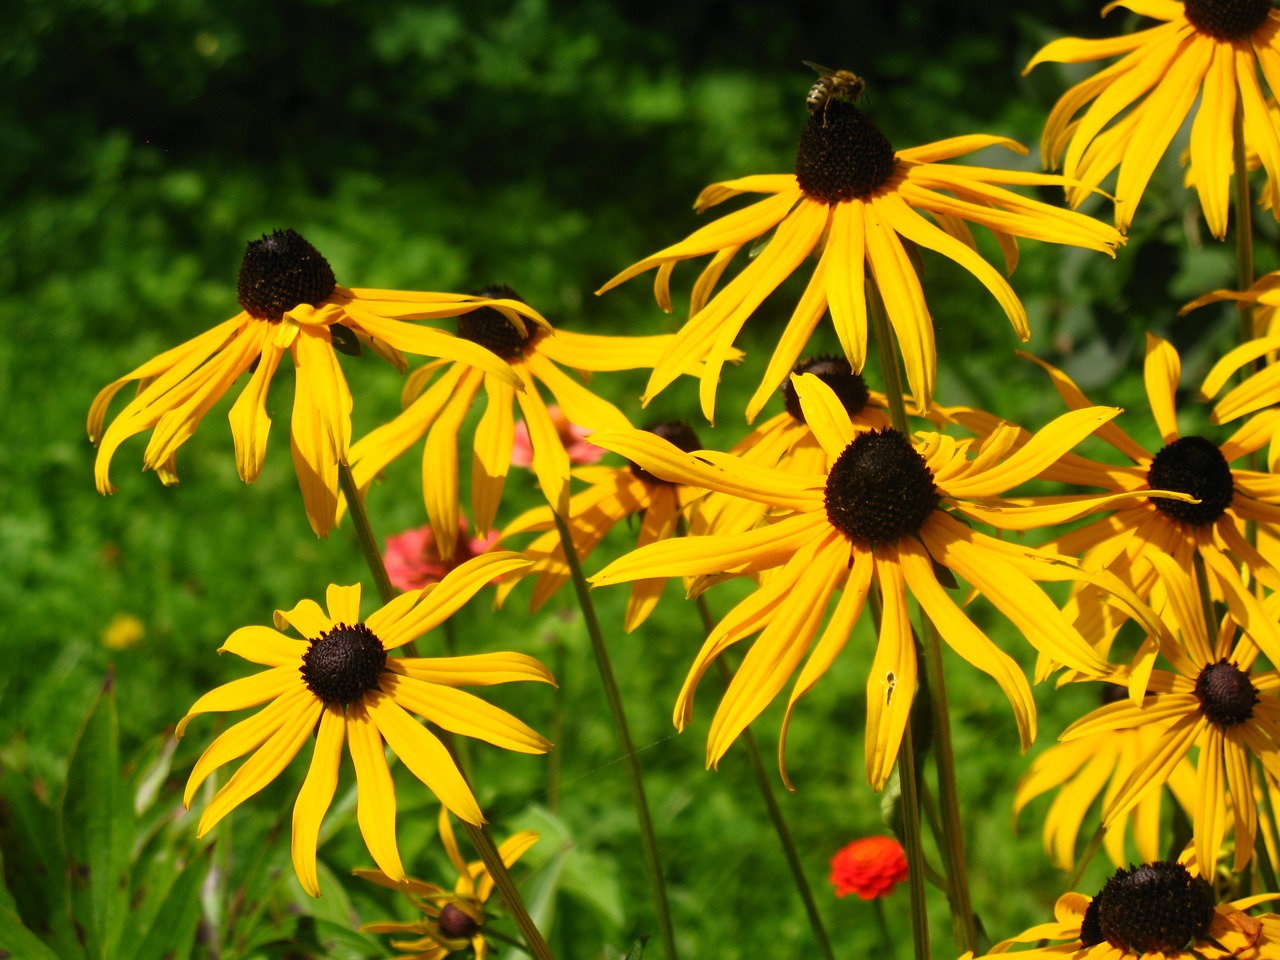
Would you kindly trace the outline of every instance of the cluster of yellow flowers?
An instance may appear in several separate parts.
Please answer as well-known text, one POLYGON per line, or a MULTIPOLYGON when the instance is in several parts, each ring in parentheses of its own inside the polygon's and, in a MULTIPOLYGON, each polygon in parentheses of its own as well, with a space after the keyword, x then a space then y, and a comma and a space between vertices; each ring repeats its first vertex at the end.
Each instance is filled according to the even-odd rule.
MULTIPOLYGON (((515 651, 432 659, 394 655, 499 578, 500 599, 531 575, 535 608, 571 577, 568 549, 583 561, 624 518, 641 515, 637 548, 599 569, 593 584, 634 583, 624 628, 640 628, 673 576, 694 596, 727 579, 750 578, 755 588, 707 633, 673 708, 677 728, 689 722, 701 676, 731 646, 754 636, 715 712, 706 749, 710 766, 788 686, 783 741, 797 701, 822 678, 870 611, 879 637, 866 662, 866 779, 878 791, 892 776, 920 685, 911 599, 945 645, 996 682, 1011 706, 1024 749, 1037 735, 1029 678, 971 617, 956 581, 992 605, 1039 654, 1037 679, 1098 683, 1113 694, 1040 757, 1020 786, 1016 806, 1061 787, 1045 824, 1046 850, 1064 868, 1073 865, 1081 823, 1101 792, 1107 853, 1123 866, 1128 828, 1144 860, 1160 858, 1163 786, 1191 813, 1195 838, 1184 859, 1193 871, 1212 876, 1230 840, 1230 869, 1241 872, 1261 848, 1259 804, 1280 785, 1280 372, 1270 310, 1280 304, 1280 276, 1199 298, 1255 305, 1249 336, 1206 375, 1200 398, 1214 405, 1213 424, 1238 424, 1225 441, 1181 432, 1177 418, 1180 357, 1170 342, 1148 334, 1144 383, 1163 447, 1149 452, 1120 427, 1120 409, 1093 405, 1065 373, 1039 360, 1067 411, 1032 433, 996 413, 937 404, 935 331, 915 259, 926 248, 966 268, 997 300, 1021 340, 1031 336, 1027 313, 1005 276, 978 253, 971 226, 989 228, 1012 271, 1021 237, 1118 254, 1155 166, 1199 97, 1191 132, 1190 177, 1213 236, 1226 236, 1234 160, 1250 154, 1268 175, 1261 201, 1280 215, 1280 129, 1258 78, 1280 91, 1280 14, 1267 2, 1124 0, 1114 3, 1161 24, 1117 40, 1057 40, 1031 62, 1122 58, 1069 91, 1051 114, 1041 151, 1063 176, 948 163, 993 144, 1026 151, 1007 139, 974 134, 896 150, 856 103, 862 85, 832 83, 812 96, 793 174, 751 176, 706 187, 695 203, 699 212, 745 194, 761 197, 619 273, 601 292, 653 268, 658 305, 673 309, 669 280, 678 261, 707 257, 676 335, 599 337, 556 328, 508 287, 469 296, 340 287, 323 256, 291 229, 249 244, 240 273, 238 315, 103 389, 89 413, 100 490, 109 493, 108 464, 124 439, 151 430, 143 463, 175 483, 175 455, 214 403, 247 371, 250 377, 230 412, 238 469, 247 482, 261 473, 269 425, 266 390, 286 352, 296 368, 291 447, 308 519, 324 537, 387 466, 424 436, 422 498, 442 560, 460 548, 459 436, 482 387, 487 403, 471 437, 471 520, 481 536, 496 527, 520 411, 527 426, 532 469, 548 504, 510 521, 500 538, 523 549, 487 551, 360 619, 360 587, 328 587, 327 611, 306 599, 267 626, 237 629, 222 647, 267 669, 202 696, 178 727, 202 713, 265 707, 216 738, 191 774, 186 801, 218 766, 252 754, 204 808, 201 833, 273 779, 314 735, 313 757, 295 807, 292 856, 302 886, 317 895, 316 841, 347 741, 359 783, 358 821, 382 881, 419 897, 428 916, 415 955, 437 957, 470 945, 491 883, 462 862, 446 817, 440 830, 464 884, 452 894, 407 878, 396 847, 395 800, 383 744, 460 819, 481 824, 483 813, 444 743, 413 718, 514 751, 544 752, 551 744, 514 717, 456 687, 552 679, 535 659, 515 651), (583 374, 650 369, 645 403, 685 374, 696 377, 707 420, 740 331, 767 297, 808 261, 808 280, 745 409, 751 423, 780 387, 786 407, 727 452, 704 449, 687 422, 634 429, 625 412, 592 391, 583 374), (404 371, 407 354, 428 359, 407 376, 402 414, 353 443, 350 395, 338 359, 365 347, 404 371), (574 465, 545 395, 626 466, 574 465), (909 391, 872 392, 860 376, 872 342, 899 349, 909 391), (1114 227, 1074 210, 1116 169, 1114 227), (844 356, 805 358, 811 335, 828 314, 844 356), (1061 187, 1072 210, 1025 197, 1010 186, 1061 187), (1073 452, 1089 436, 1112 447, 1122 466, 1073 452), (139 392, 104 430, 108 403, 130 381, 139 392), (1032 479, 1059 483, 1056 496, 1018 495, 1032 479), (1035 529, 1054 535, 1037 547, 1003 536, 1035 529), (1052 600, 1045 583, 1070 583, 1066 604, 1052 600), (446 900, 463 934, 442 930, 446 900), (457 318, 452 331, 423 322, 457 318)), ((1044 951, 1208 951, 1212 955, 1280 956, 1276 921, 1241 913, 1257 900, 1206 908, 1181 941, 1127 939, 1089 909, 1128 910, 1124 877, 1104 897, 1060 902, 1058 924, 1020 939, 1071 941, 1044 951)), ((523 837, 503 852, 512 861, 533 841, 523 837)))

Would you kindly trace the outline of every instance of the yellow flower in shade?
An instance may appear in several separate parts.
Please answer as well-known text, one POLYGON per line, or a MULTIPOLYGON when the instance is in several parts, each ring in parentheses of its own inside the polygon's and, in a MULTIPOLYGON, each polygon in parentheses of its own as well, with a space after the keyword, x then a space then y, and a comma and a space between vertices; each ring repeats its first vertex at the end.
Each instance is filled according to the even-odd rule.
MULTIPOLYGON (((1153 456, 1114 423, 1099 429, 1098 436, 1132 462, 1121 467, 1073 455, 1046 470, 1046 477, 1082 486, 1103 487, 1117 496, 1109 511, 1057 540, 1051 547, 1065 555, 1084 558, 1090 567, 1107 568, 1146 599, 1158 582, 1151 557, 1167 553, 1189 570, 1196 555, 1240 562, 1271 589, 1280 588, 1280 575, 1242 534, 1246 520, 1273 529, 1280 520, 1280 482, 1273 474, 1230 466, 1268 443, 1280 422, 1280 413, 1270 410, 1247 421, 1221 445, 1199 435, 1183 435, 1178 427, 1175 397, 1181 370, 1178 354, 1169 342, 1148 334, 1144 373, 1149 406, 1165 445, 1153 456), (1172 491, 1198 499, 1198 503, 1148 496, 1153 490, 1172 491), (1132 499, 1119 498, 1125 491, 1141 495, 1132 499)), ((1082 632, 1098 638, 1106 637, 1116 624, 1095 587, 1084 585, 1073 598, 1082 632)), ((1050 375, 1059 394, 1074 409, 1086 408, 1090 402, 1065 374, 1042 361, 1036 360, 1050 375)), ((1051 498, 1058 504, 1083 503, 1090 494, 1051 498)))
MULTIPOLYGON (((363 924, 360 932, 396 934, 415 938, 410 940, 392 940, 392 948, 402 952, 396 960, 440 960, 470 947, 476 960, 484 960, 489 955, 483 929, 487 919, 484 906, 494 890, 494 883, 483 863, 479 861, 468 863, 463 859, 446 809, 442 808, 439 819, 439 833, 447 855, 459 875, 453 891, 412 878, 395 880, 379 870, 357 869, 354 874, 386 888, 399 890, 423 916, 419 920, 407 922, 386 921, 363 924)), ((521 831, 503 842, 498 849, 503 864, 509 868, 540 839, 535 831, 521 831)))
MULTIPOLYGON (((455 547, 459 513, 457 438, 464 419, 483 386, 488 401, 475 433, 472 461, 472 511, 477 534, 483 536, 492 528, 511 461, 515 428, 514 407, 518 402, 533 446, 532 468, 548 502, 562 515, 568 510, 570 458, 537 384, 547 387, 568 420, 589 429, 626 428, 630 422, 614 405, 599 397, 561 369, 559 363, 580 371, 613 371, 651 366, 671 337, 612 337, 538 328, 522 332, 498 311, 477 311, 459 319, 458 337, 509 363, 519 379, 520 391, 469 359, 427 365, 411 375, 403 394, 405 409, 398 417, 367 435, 352 447, 351 465, 358 487, 365 491, 384 468, 426 433, 423 457, 423 492, 426 510, 442 556, 447 559, 455 547)), ((506 301, 519 302, 518 294, 503 286, 485 291, 506 301)))
POLYGON ((1015 141, 983 135, 963 136, 896 152, 885 137, 857 107, 843 100, 831 100, 823 110, 814 111, 800 140, 795 174, 760 175, 711 185, 700 194, 694 206, 700 212, 744 192, 766 197, 697 231, 684 240, 636 263, 609 281, 599 293, 654 267, 658 268, 655 289, 660 305, 670 310, 669 277, 677 261, 711 255, 694 289, 689 319, 654 367, 645 394, 646 403, 685 371, 689 360, 705 360, 700 393, 703 412, 711 420, 718 380, 737 334, 754 311, 813 252, 819 259, 746 411, 751 421, 797 362, 810 336, 828 308, 839 339, 856 372, 863 368, 867 351, 865 265, 882 296, 904 360, 911 391, 922 408, 928 408, 934 391, 936 355, 932 322, 910 250, 913 244, 947 256, 976 276, 996 298, 1022 341, 1031 336, 1025 310, 1004 276, 977 253, 969 223, 993 230, 1011 270, 1017 260, 1016 236, 1070 244, 1111 253, 1124 241, 1118 231, 1093 219, 1014 194, 1003 185, 1064 184, 1061 178, 1032 173, 938 163, 995 144, 1026 153, 1015 141), (711 294, 735 254, 772 232, 772 238, 751 262, 716 294, 711 294))
POLYGON ((704 450, 689 455, 649 433, 608 431, 592 435, 595 443, 629 458, 660 477, 765 503, 773 511, 768 524, 746 532, 685 538, 649 545, 619 559, 591 579, 599 585, 651 577, 770 573, 756 590, 725 616, 703 644, 679 696, 673 719, 681 729, 690 717, 695 688, 711 661, 732 644, 759 632, 722 700, 710 730, 707 759, 713 766, 736 738, 777 695, 818 636, 818 640, 793 687, 783 725, 783 739, 795 702, 815 684, 845 645, 874 581, 883 600, 880 636, 867 684, 866 762, 869 782, 879 790, 891 774, 916 688, 917 667, 907 597, 912 594, 957 654, 995 679, 1011 703, 1025 748, 1035 736, 1035 713, 1028 682, 1013 659, 984 635, 938 581, 940 566, 963 578, 1012 621, 1034 647, 1088 675, 1105 671, 1107 665, 1061 614, 1036 581, 1074 579, 1082 573, 1035 550, 979 533, 965 521, 975 500, 990 509, 1000 493, 1034 476, 1118 412, 1111 407, 1074 412, 1052 422, 1013 453, 1009 447, 1017 428, 1000 431, 980 446, 937 434, 920 434, 914 442, 892 429, 857 432, 839 399, 817 377, 807 373, 794 380, 805 418, 832 465, 827 472, 807 474, 756 467, 730 455, 704 450), (828 624, 817 636, 826 610, 835 603, 828 624))
MULTIPOLYGON (((615 525, 631 516, 642 515, 637 538, 638 547, 674 536, 682 517, 687 518, 692 504, 707 493, 703 488, 667 482, 633 463, 621 468, 598 466, 579 468, 573 474, 591 485, 588 489, 571 497, 566 518, 579 562, 588 556, 615 525)), ((564 550, 549 506, 528 511, 503 530, 500 540, 534 531, 546 531, 521 551, 534 563, 524 575, 536 575, 530 609, 536 611, 571 577, 564 550)), ((631 632, 647 618, 659 600, 666 583, 666 577, 640 580, 633 585, 625 616, 625 631, 631 632)), ((694 451, 701 446, 693 429, 683 422, 665 422, 647 428, 648 432, 667 440, 683 451, 694 451)), ((510 577, 498 586, 499 603, 503 601, 518 582, 510 577)))
POLYGON ((314 247, 293 230, 283 230, 249 243, 240 268, 238 295, 242 310, 229 320, 152 359, 101 390, 90 408, 87 433, 99 447, 94 468, 99 492, 112 493, 109 466, 120 443, 139 433, 154 430, 144 454, 144 469, 155 470, 166 485, 178 482, 175 456, 209 410, 246 370, 253 372, 229 414, 239 475, 246 483, 256 480, 262 470, 271 420, 266 411, 267 391, 280 362, 287 353, 294 364, 295 390, 291 429, 292 454, 308 518, 317 535, 326 536, 336 520, 339 462, 347 459, 350 440, 352 400, 336 352, 358 352, 362 343, 403 369, 401 352, 465 361, 510 385, 520 381, 501 359, 463 339, 403 320, 451 317, 488 306, 526 330, 523 318, 545 324, 535 311, 522 303, 451 294, 344 288, 338 285, 330 265, 314 247), (135 381, 138 393, 103 431, 108 406, 119 389, 135 381))
MULTIPOLYGON (((1058 791, 1045 816, 1042 834, 1045 851, 1055 866, 1068 871, 1075 867, 1075 844, 1086 815, 1101 795, 1104 807, 1124 784, 1140 761, 1156 746, 1163 729, 1150 724, 1136 728, 1102 733, 1052 745, 1037 757, 1016 787, 1014 801, 1015 819, 1033 799, 1053 790, 1058 791)), ((1161 818, 1163 791, 1155 790, 1143 795, 1133 809, 1104 832, 1104 847, 1113 864, 1120 867, 1129 862, 1125 842, 1130 826, 1138 856, 1143 860, 1156 860, 1162 852, 1161 818)), ((1195 782, 1194 766, 1185 757, 1170 772, 1165 783, 1179 805, 1186 811, 1194 810, 1195 782)), ((1103 703, 1116 703, 1128 694, 1122 685, 1104 686, 1103 703)))
POLYGON ((1264 199, 1276 212, 1277 176, 1280 172, 1280 137, 1271 121, 1258 73, 1260 68, 1273 92, 1280 83, 1280 15, 1267 0, 1148 0, 1118 0, 1103 8, 1103 14, 1119 7, 1163 22, 1131 35, 1101 40, 1066 38, 1052 42, 1034 56, 1023 73, 1044 62, 1084 63, 1123 55, 1121 59, 1071 88, 1054 106, 1042 136, 1041 150, 1046 163, 1056 166, 1061 155, 1064 175, 1072 182, 1066 191, 1070 204, 1075 207, 1117 167, 1115 224, 1126 231, 1154 169, 1199 98, 1191 131, 1190 158, 1200 202, 1211 232, 1221 240, 1227 231, 1234 144, 1233 119, 1238 106, 1243 111, 1245 138, 1256 150, 1269 177, 1264 199))
POLYGON ((1277 894, 1262 894, 1215 906, 1212 885, 1176 861, 1158 861, 1116 871, 1093 899, 1075 892, 1062 895, 1055 906, 1055 921, 1035 926, 997 945, 979 960, 1010 958, 1018 960, 1125 960, 1137 956, 1159 957, 1163 960, 1221 960, 1232 957, 1265 960, 1280 958, 1280 917, 1270 914, 1255 918, 1244 912, 1259 904, 1276 898, 1277 894), (1029 943, 1030 949, 1017 949, 1029 943))
POLYGON ((144 623, 135 615, 128 613, 117 613, 103 630, 101 636, 102 644, 109 650, 121 650, 128 649, 144 638, 146 632, 144 623))
POLYGON ((1280 671, 1256 669, 1260 652, 1272 663, 1280 663, 1280 593, 1261 603, 1239 582, 1237 574, 1222 558, 1207 559, 1206 568, 1229 605, 1230 615, 1208 631, 1196 577, 1163 552, 1151 556, 1166 601, 1160 613, 1169 629, 1149 638, 1133 666, 1113 674, 1115 682, 1127 683, 1132 699, 1099 708, 1067 729, 1060 739, 1069 741, 1151 726, 1160 734, 1136 764, 1121 788, 1112 794, 1103 810, 1103 825, 1112 826, 1146 795, 1158 790, 1194 746, 1198 747, 1196 790, 1193 817, 1196 861, 1214 866, 1227 832, 1235 838, 1234 871, 1242 870, 1252 855, 1257 824, 1255 756, 1274 778, 1280 775, 1280 696, 1280 671), (1152 668, 1160 656, 1172 669, 1152 668))
POLYGON ((187 783, 183 801, 188 807, 202 783, 217 768, 245 754, 253 753, 209 801, 197 829, 202 837, 229 812, 277 777, 315 733, 315 743, 309 770, 294 807, 292 849, 294 868, 304 889, 318 897, 316 850, 319 827, 336 789, 344 742, 348 742, 358 784, 357 820, 369 850, 382 872, 395 879, 404 879, 395 836, 396 799, 383 744, 456 815, 474 824, 483 823, 482 811, 444 744, 411 716, 415 714, 454 734, 474 737, 511 751, 542 754, 551 744, 515 717, 456 687, 526 681, 554 682, 540 662, 520 653, 494 653, 448 658, 387 657, 393 651, 443 622, 492 579, 528 565, 526 559, 510 552, 485 554, 453 570, 439 583, 400 595, 363 621, 359 619, 360 586, 327 588, 327 614, 310 599, 274 616, 277 628, 293 627, 305 640, 296 640, 268 627, 244 627, 231 634, 221 649, 270 669, 219 687, 197 700, 177 727, 179 738, 195 715, 267 705, 259 712, 224 731, 202 754, 187 783))

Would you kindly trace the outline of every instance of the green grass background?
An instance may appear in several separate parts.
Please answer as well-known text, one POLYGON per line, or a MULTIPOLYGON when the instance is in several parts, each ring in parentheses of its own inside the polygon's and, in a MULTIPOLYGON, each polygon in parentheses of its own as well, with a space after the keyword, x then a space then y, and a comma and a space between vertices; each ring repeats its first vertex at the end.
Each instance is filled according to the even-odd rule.
MULTIPOLYGON (((868 114, 901 146, 972 132, 1009 135, 1033 147, 1029 158, 990 150, 973 162, 1038 167, 1037 137, 1052 100, 1089 68, 1019 70, 1041 43, 1061 34, 1100 36, 1133 26, 1122 10, 1103 23, 1086 0, 1035 8, 935 0, 910 4, 509 2, 382 3, 105 0, 18 1, 0 38, 0 211, 0 548, 4 670, 0 674, 0 760, 44 796, 56 797, 79 723, 112 669, 126 758, 167 733, 199 694, 247 671, 213 652, 228 633, 336 583, 367 581, 348 525, 317 542, 302 511, 286 448, 292 376, 282 369, 271 392, 275 430, 264 476, 247 488, 235 476, 224 401, 180 453, 177 488, 138 473, 144 440, 127 443, 114 460, 115 497, 96 494, 83 418, 96 391, 141 362, 235 312, 235 273, 245 242, 277 227, 294 226, 330 258, 341 284, 463 291, 508 282, 556 324, 586 332, 674 331, 681 318, 657 312, 644 277, 600 299, 590 292, 625 265, 693 230, 692 197, 709 181, 791 168, 811 75, 802 58, 853 69, 869 80, 868 114), (101 632, 119 612, 141 617, 146 637, 123 653, 104 649, 101 632)), ((668 717, 701 633, 695 612, 673 591, 641 633, 620 634, 625 590, 596 591, 647 775, 684 955, 723 958, 809 955, 809 934, 739 749, 705 774, 702 748, 718 681, 704 682, 694 727, 676 737, 668 717)), ((547 795, 548 760, 475 749, 476 781, 500 834, 542 817, 553 802, 563 830, 528 856, 535 866, 571 849, 552 935, 561 957, 614 957, 653 926, 625 778, 582 630, 565 593, 537 618, 524 615, 525 589, 500 613, 479 602, 461 616, 460 635, 479 649, 521 648, 557 665, 565 714, 559 797, 547 795)), ((1119 258, 1027 243, 1014 282, 1032 317, 1032 351, 1069 370, 1097 401, 1131 406, 1126 427, 1150 440, 1139 370, 1143 330, 1169 335, 1184 353, 1188 384, 1212 361, 1235 321, 1226 310, 1176 319, 1179 304, 1234 277, 1233 249, 1206 236, 1174 154, 1159 169, 1119 258)), ((858 956, 876 945, 871 907, 831 895, 825 861, 849 838, 885 829, 862 772, 863 685, 872 639, 865 629, 801 708, 790 738, 790 769, 799 790, 784 803, 839 953, 858 956)), ((1025 767, 1010 714, 990 681, 955 660, 948 664, 975 904, 996 939, 1046 918, 1063 882, 1039 853, 1037 804, 1016 834, 1010 827, 1010 789, 1025 767)), ((1060 410, 1042 375, 1012 354, 1017 343, 995 302, 959 267, 926 255, 926 285, 939 336, 941 402, 976 404, 1035 428, 1060 410)), ((795 295, 794 281, 764 306, 742 341, 748 363, 726 374, 711 444, 727 447, 746 431, 740 411, 795 295)), ((411 872, 448 881, 434 838, 434 801, 404 780, 399 835, 411 872)), ((369 498, 373 521, 382 536, 422 522, 416 449, 369 498)), ((344 364, 355 393, 357 436, 395 414, 399 378, 369 358, 344 364)), ((698 417, 695 385, 682 381, 640 413, 641 376, 598 377, 595 385, 634 417, 698 417)), ((251 851, 293 801, 302 763, 234 815, 235 850, 251 851)), ((331 813, 321 856, 337 876, 368 862, 350 808, 331 813)), ((322 908, 354 922, 404 912, 392 897, 349 879, 322 908)), ((1088 692, 1039 690, 1042 745, 1093 703, 1088 692)), ((502 689, 494 696, 544 732, 553 723, 551 691, 502 689)), ((217 721, 199 720, 181 746, 165 795, 170 806, 217 721)), ((907 898, 902 890, 885 905, 903 957, 909 953, 907 898)), ((530 478, 514 471, 503 518, 538 500, 530 478)), ((944 906, 936 895, 932 919, 940 957, 953 954, 944 906)), ((779 710, 755 725, 767 758, 773 753, 779 710)), ((1264 219, 1259 266, 1274 267, 1275 224, 1264 219)), ((1008 650, 1018 642, 993 615, 982 621, 1008 650)), ((283 889, 288 887, 287 843, 276 842, 283 889)), ((720 614, 741 588, 710 595, 720 614)), ((623 529, 605 547, 610 556, 627 548, 623 529)), ((682 293, 698 267, 676 271, 682 293)))

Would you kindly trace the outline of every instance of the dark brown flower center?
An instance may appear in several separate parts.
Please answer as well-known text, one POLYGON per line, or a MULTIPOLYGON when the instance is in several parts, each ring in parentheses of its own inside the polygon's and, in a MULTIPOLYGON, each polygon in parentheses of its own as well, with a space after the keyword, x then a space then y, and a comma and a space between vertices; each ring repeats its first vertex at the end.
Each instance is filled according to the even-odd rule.
MULTIPOLYGON (((861 375, 854 372, 848 359, 829 356, 823 356, 803 361, 795 366, 793 373, 798 374, 809 373, 816 376, 830 387, 851 417, 860 413, 869 400, 869 390, 861 375)), ((798 396, 789 377, 782 385, 782 392, 787 412, 797 421, 806 422, 798 396)))
POLYGON ((1211 885, 1203 878, 1191 876, 1184 866, 1174 861, 1160 861, 1128 869, 1118 869, 1087 908, 1081 929, 1081 944, 1088 948, 1105 940, 1119 950, 1138 953, 1180 951, 1207 935, 1214 912, 1214 897, 1211 885))
POLYGON ((438 924, 440 932, 444 937, 454 939, 468 939, 474 935, 478 928, 478 923, 453 903, 447 903, 442 909, 439 917, 438 924))
MULTIPOLYGON (((505 360, 511 360, 523 355, 525 349, 535 341, 541 331, 530 323, 526 324, 527 333, 523 334, 499 311, 491 307, 481 307, 459 317, 457 323, 457 335, 480 345, 505 360)), ((525 302, 510 286, 500 285, 483 288, 477 295, 491 299, 507 299, 525 302)))
POLYGON ((1215 523, 1231 504, 1234 492, 1232 472, 1220 449, 1207 439, 1197 436, 1189 436, 1175 440, 1157 453, 1148 471, 1148 486, 1152 489, 1182 492, 1199 499, 1201 503, 1190 503, 1162 498, 1152 498, 1156 508, 1171 518, 1196 526, 1215 523))
POLYGON ((858 108, 846 100, 832 98, 823 109, 812 112, 800 139, 795 170, 800 187, 810 197, 821 202, 832 203, 868 196, 889 180, 896 168, 896 158, 890 142, 858 108))
POLYGON ((894 543, 903 537, 917 533, 941 499, 925 460, 912 446, 909 440, 894 428, 862 433, 850 443, 832 465, 826 485, 825 506, 829 522, 852 539, 872 544, 894 543))
POLYGON ((365 694, 378 687, 378 680, 387 659, 387 654, 380 639, 363 623, 352 625, 339 623, 312 642, 302 659, 301 673, 308 688, 325 703, 346 705, 361 699, 365 694))
MULTIPOLYGON (((693 428, 683 421, 668 421, 645 428, 645 430, 669 442, 684 452, 691 452, 703 448, 693 428)), ((661 479, 633 461, 628 461, 634 475, 649 484, 671 485, 671 481, 661 479)))
POLYGON ((1233 663, 1224 659, 1203 668, 1196 680, 1194 692, 1201 703, 1201 710, 1209 721, 1223 729, 1244 723, 1253 716, 1253 708, 1260 698, 1248 674, 1233 663))
POLYGON ((278 230, 248 244, 241 263, 237 286, 238 300, 245 311, 255 318, 278 322, 286 312, 302 304, 317 305, 329 297, 336 287, 336 279, 328 262, 313 246, 293 229, 278 230))
POLYGON ((1272 7, 1272 0, 1186 0, 1184 7, 1185 16, 1198 31, 1221 41, 1246 39, 1265 22, 1272 7))

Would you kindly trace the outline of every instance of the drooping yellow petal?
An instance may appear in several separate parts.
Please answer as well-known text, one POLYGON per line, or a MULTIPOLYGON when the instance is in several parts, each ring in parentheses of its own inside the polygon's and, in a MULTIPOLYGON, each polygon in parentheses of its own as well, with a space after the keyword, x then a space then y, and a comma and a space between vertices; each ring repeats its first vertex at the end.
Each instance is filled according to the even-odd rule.
POLYGON ((610 429, 628 429, 631 425, 627 418, 616 406, 597 395, 559 369, 549 358, 535 353, 527 358, 527 366, 534 376, 545 384, 566 417, 572 422, 589 430, 610 429))
MULTIPOLYGON (((675 534, 681 516, 674 487, 663 486, 652 492, 650 506, 644 513, 637 541, 638 548, 667 539, 675 534)), ((664 590, 666 583, 665 577, 634 581, 624 617, 624 631, 629 634, 642 624, 656 606, 664 590)))
POLYGON ((319 831, 323 818, 331 803, 337 786, 340 763, 343 750, 345 722, 341 708, 334 705, 326 705, 320 716, 311 764, 294 806, 292 828, 291 852, 296 875, 303 889, 315 898, 320 896, 316 862, 319 831))
POLYGON ((317 536, 326 537, 336 521, 338 489, 338 463, 347 461, 350 441, 352 398, 326 331, 321 335, 306 333, 298 337, 294 344, 295 394, 291 427, 291 448, 308 518, 317 536))
MULTIPOLYGON (((370 714, 369 704, 390 702, 376 690, 347 706, 345 726, 357 782, 357 821, 370 853, 378 867, 389 877, 402 881, 406 875, 399 856, 395 832, 396 804, 395 790, 384 754, 383 739, 378 725, 370 714)), ((421 757, 410 747, 402 751, 389 736, 388 743, 410 770, 416 772, 415 765, 421 763, 421 757)), ((407 724, 416 725, 397 711, 407 724)), ((398 745, 402 748, 407 746, 402 740, 398 745)))
POLYGON ((568 509, 570 465, 568 454, 559 438, 559 434, 527 368, 521 364, 517 369, 525 384, 526 390, 518 395, 518 401, 529 432, 532 449, 532 468, 546 498, 553 510, 562 515, 568 509))
POLYGON ((266 343, 248 384, 232 407, 229 415, 239 476, 245 483, 254 482, 260 474, 265 459, 267 440, 271 422, 265 407, 268 388, 282 356, 282 350, 266 343))
MULTIPOLYGON (((215 795, 201 816, 196 835, 201 838, 230 811, 264 787, 279 775, 310 737, 322 707, 321 701, 304 688, 301 692, 304 696, 281 698, 290 709, 280 711, 278 728, 258 746, 252 756, 245 761, 215 795)), ((255 739, 261 732, 243 731, 241 742, 233 747, 234 739, 225 746, 226 755, 238 755, 247 752, 238 748, 255 739)), ((198 763, 186 790, 191 795, 207 773, 198 763)), ((222 738, 205 752, 210 753, 222 738)))
MULTIPOLYGON (((1206 726, 1197 763, 1197 797, 1194 812, 1194 843, 1197 861, 1202 864, 1216 864, 1226 828, 1225 785, 1223 778, 1223 730, 1216 724, 1210 723, 1206 726)), ((1233 797, 1237 804, 1243 799, 1252 805, 1253 796, 1247 798, 1233 797)))
POLYGON ((1228 791, 1232 799, 1233 823, 1233 835, 1235 850, 1233 870, 1238 873, 1244 870, 1253 854, 1258 820, 1258 805, 1252 800, 1255 796, 1254 779, 1249 753, 1240 737, 1230 729, 1222 732, 1224 762, 1228 791))
POLYGON ((879 636, 866 687, 867 722, 864 748, 868 781, 873 790, 882 790, 893 770, 917 686, 917 665, 902 568, 887 548, 876 550, 875 570, 883 605, 879 636))
MULTIPOLYGON (((381 771, 386 772, 379 733, 409 770, 430 789, 451 812, 467 822, 479 825, 485 822, 479 806, 448 751, 434 734, 415 721, 388 695, 376 691, 366 697, 369 708, 368 722, 370 750, 376 743, 377 753, 376 761, 381 764, 381 771)), ((378 794, 379 805, 390 807, 390 853, 394 854, 394 791, 388 772, 384 786, 378 794)), ((364 784, 362 779, 360 786, 362 804, 364 797, 364 784)), ((352 755, 357 756, 353 736, 352 755)), ((375 825, 378 830, 386 829, 380 822, 375 825)), ((377 853, 370 844, 370 850, 378 861, 377 853)))
POLYGON ((478 370, 468 370, 429 430, 424 448, 422 464, 422 480, 424 504, 434 534, 439 555, 445 561, 451 560, 456 550, 459 512, 458 467, 457 441, 462 422, 483 379, 483 374, 478 370))
POLYGON ((1184 715, 1174 722, 1143 759, 1138 764, 1124 786, 1103 810, 1103 824, 1109 826, 1125 815, 1147 790, 1158 789, 1168 778, 1172 770, 1187 754, 1207 725, 1207 721, 1197 710, 1184 715))
POLYGON ((932 399, 936 374, 936 351, 932 321, 915 268, 878 202, 874 200, 864 205, 867 260, 901 351, 909 387, 916 401, 923 409, 927 409, 932 399))
POLYGON ((518 377, 506 362, 484 347, 469 340, 430 327, 382 319, 362 310, 357 313, 361 325, 372 335, 398 349, 412 354, 451 359, 502 379, 517 389, 521 389, 518 377))
POLYGON ((472 509, 477 535, 486 535, 492 527, 500 502, 511 460, 515 427, 513 411, 515 392, 511 386, 486 374, 485 383, 487 402, 485 410, 474 436, 472 466, 472 509))
POLYGON ((1168 341, 1148 333, 1146 340, 1146 356, 1144 364, 1144 379, 1150 406, 1165 445, 1169 444, 1179 437, 1176 415, 1176 391, 1180 380, 1181 368, 1177 352, 1168 341))
POLYGON ((1231 130, 1236 107, 1236 42, 1210 44, 1211 55, 1200 91, 1200 101, 1192 127, 1190 142, 1190 162, 1195 174, 1195 184, 1204 216, 1213 236, 1221 241, 1226 235, 1230 205, 1230 182, 1233 171, 1233 138, 1226 132, 1231 130))

